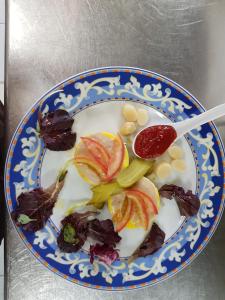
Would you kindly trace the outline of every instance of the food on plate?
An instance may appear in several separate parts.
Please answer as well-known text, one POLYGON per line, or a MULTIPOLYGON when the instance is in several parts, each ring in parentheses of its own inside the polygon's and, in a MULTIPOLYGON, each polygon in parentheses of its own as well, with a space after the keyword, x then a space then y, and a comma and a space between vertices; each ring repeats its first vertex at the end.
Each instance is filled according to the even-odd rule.
POLYGON ((121 171, 116 180, 121 187, 126 188, 131 186, 144 176, 153 166, 153 161, 149 160, 144 160, 136 158, 137 159, 132 160, 132 161, 128 167, 121 171))
POLYGON ((176 201, 180 211, 181 216, 190 217, 195 215, 198 213, 200 206, 200 201, 197 195, 194 195, 189 189, 186 193, 183 188, 172 184, 170 185, 165 185, 160 188, 159 192, 161 196, 170 199, 174 198, 176 201))
POLYGON ((57 241, 59 248, 64 252, 65 252, 69 253, 78 251, 84 244, 87 238, 88 230, 88 226, 90 218, 94 218, 95 217, 97 213, 92 211, 88 211, 84 213, 78 213, 76 212, 66 217, 61 221, 62 227, 59 235, 57 241))
POLYGON ((156 167, 156 168, 155 172, 159 179, 165 179, 171 176, 172 170, 171 164, 166 162, 163 162, 159 163, 156 167))
POLYGON ((114 226, 112 220, 109 219, 103 220, 94 219, 88 223, 88 236, 89 236, 94 239, 105 244, 110 245, 115 247, 117 243, 119 243, 121 239, 117 232, 114 231, 114 226))
POLYGON ((129 160, 127 151, 124 143, 120 135, 113 135, 109 133, 102 132, 97 134, 86 137, 81 137, 81 141, 76 145, 74 158, 74 162, 82 178, 92 185, 97 185, 101 183, 108 182, 112 181, 119 173, 121 170, 129 164, 129 160))
POLYGON ((145 159, 153 159, 158 157, 162 155, 168 148, 173 142, 176 139, 177 135, 176 131, 173 126, 167 125, 153 125, 155 126, 148 127, 142 130, 137 136, 134 143, 134 149, 137 155, 142 158, 145 159))
POLYGON ((171 163, 171 166, 176 170, 179 172, 184 172, 186 169, 186 164, 184 160, 182 159, 175 159, 177 160, 173 160, 171 163))
POLYGON ((133 134, 136 131, 137 127, 136 129, 136 124, 133 122, 125 122, 120 129, 120 131, 121 135, 126 136, 133 134))
POLYGON ((133 203, 128 197, 127 198, 125 193, 122 193, 122 195, 120 197, 116 195, 113 197, 112 198, 112 202, 111 206, 114 207, 115 207, 114 212, 112 215, 112 220, 114 224, 115 228, 116 231, 119 232, 123 229, 124 229, 130 220, 133 213, 133 203))
MULTIPOLYGON (((114 231, 112 220, 108 219, 101 221, 95 218, 97 212, 89 211, 84 213, 78 213, 76 212, 66 217, 61 221, 62 227, 59 235, 57 240, 59 248, 63 251, 69 253, 78 251, 84 244, 88 237, 90 237, 95 240, 99 242, 109 250, 110 247, 111 251, 121 239, 117 232, 114 231)), ((94 251, 94 248, 91 250, 94 251)))
POLYGON ((171 158, 177 160, 175 159, 179 159, 183 158, 184 153, 183 152, 182 148, 181 147, 176 145, 173 145, 168 148, 168 152, 171 158))
POLYGON ((139 126, 143 126, 146 125, 149 119, 149 114, 147 110, 142 108, 138 108, 137 111, 137 122, 139 126))
POLYGON ((91 189, 93 193, 92 199, 86 204, 91 205, 92 205, 96 207, 97 208, 102 208, 107 200, 109 199, 109 197, 117 194, 123 191, 120 185, 116 182, 111 182, 113 183, 107 183, 92 187, 91 189))
POLYGON ((39 114, 40 137, 43 138, 46 148, 55 151, 68 150, 74 146, 74 154, 66 163, 63 169, 59 174, 55 183, 47 189, 39 188, 20 194, 17 200, 18 204, 12 214, 17 226, 21 226, 25 230, 35 232, 43 227, 51 215, 60 192, 63 188, 69 166, 72 161, 82 179, 88 183, 92 195, 81 202, 77 202, 64 214, 64 218, 61 222, 61 228, 57 240, 58 246, 61 251, 68 253, 80 251, 87 240, 90 244, 90 263, 96 258, 109 265, 119 258, 118 248, 123 240, 119 234, 126 229, 132 230, 137 229, 143 233, 143 238, 141 243, 134 252, 129 261, 139 257, 153 254, 164 244, 165 234, 156 223, 160 208, 160 196, 169 199, 175 199, 182 216, 189 217, 197 214, 200 206, 200 199, 190 191, 185 192, 182 187, 171 184, 165 184, 158 190, 156 186, 156 178, 168 183, 174 172, 185 172, 186 166, 183 149, 177 145, 170 146, 177 136, 174 128, 169 125, 152 126, 145 129, 136 137, 134 148, 139 158, 135 157, 132 149, 128 146, 128 141, 132 144, 132 135, 136 130, 138 126, 143 126, 148 122, 149 116, 148 111, 142 108, 136 108, 131 104, 126 103, 122 108, 122 112, 126 121, 120 129, 121 135, 126 136, 125 140, 118 134, 107 132, 100 132, 80 137, 79 141, 75 147, 76 134, 71 131, 74 120, 66 111, 58 109, 43 116, 39 114), (107 218, 100 215, 107 211, 107 218), (81 208, 88 211, 77 212, 81 208), (164 153, 161 159, 157 158, 164 153))
POLYGON ((136 132, 138 126, 143 126, 147 123, 149 118, 149 114, 147 110, 142 108, 136 108, 134 105, 127 103, 123 106, 122 112, 125 119, 125 123, 121 126, 120 131, 121 135, 126 136, 132 135, 132 134, 136 132))
POLYGON ((139 257, 144 257, 148 255, 154 254, 157 250, 159 250, 163 244, 165 239, 165 234, 159 227, 156 223, 154 223, 151 228, 151 229, 147 235, 146 236, 144 240, 141 244, 129 259, 129 262, 131 262, 135 259, 139 257))
POLYGON ((99 244, 95 244, 97 245, 91 245, 90 248, 90 263, 92 263, 93 265, 95 255, 99 260, 107 264, 108 265, 110 265, 119 258, 119 256, 118 251, 111 246, 105 244, 101 245, 99 244))
POLYGON ((122 230, 126 227, 131 228, 143 228, 146 230, 151 227, 153 221, 158 212, 160 205, 159 195, 157 189, 153 183, 147 178, 143 177, 134 185, 130 188, 126 189, 122 192, 110 197, 108 201, 109 212, 110 211, 112 215, 112 219, 115 227, 118 232, 122 230))
POLYGON ((63 151, 71 149, 74 145, 76 140, 76 134, 71 131, 74 120, 67 111, 61 109, 57 109, 57 110, 53 112, 49 112, 43 116, 41 112, 39 112, 38 121, 39 121, 40 133, 41 138, 42 138, 47 149, 54 151, 63 151))
POLYGON ((123 106, 122 112, 124 117, 126 121, 130 122, 134 122, 136 121, 138 116, 136 108, 131 104, 127 103, 123 106))
POLYGON ((59 175, 55 183, 48 188, 47 189, 37 188, 28 192, 22 193, 18 196, 17 201, 18 205, 12 213, 12 217, 15 221, 16 225, 23 228, 23 229, 28 231, 35 232, 43 228, 48 219, 52 213, 53 208, 57 200, 59 194, 64 185, 66 175, 68 171, 62 171, 59 175))

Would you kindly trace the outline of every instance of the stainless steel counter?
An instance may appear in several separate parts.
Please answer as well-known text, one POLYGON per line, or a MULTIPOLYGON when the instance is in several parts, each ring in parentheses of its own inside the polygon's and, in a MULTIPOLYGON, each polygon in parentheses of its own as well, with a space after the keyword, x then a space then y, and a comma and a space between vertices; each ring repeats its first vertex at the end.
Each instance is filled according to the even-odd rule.
MULTIPOLYGON (((118 65, 137 66, 158 72, 173 79, 188 89, 208 108, 225 101, 225 0, 219 0, 114 0, 8 0, 7 17, 7 55, 8 63, 6 76, 7 92, 6 100, 7 110, 7 141, 9 141, 19 121, 26 111, 38 97, 56 83, 73 74, 94 67, 118 65)), ((72 284, 52 273, 34 259, 19 239, 9 220, 7 223, 7 253, 6 257, 7 269, 7 300, 28 300, 97 299, 162 299, 199 299, 225 299, 225 218, 223 218, 214 236, 204 252, 186 269, 173 278, 154 287, 127 293, 112 293, 89 290, 72 284)), ((222 119, 217 123, 225 141, 224 127, 225 123, 222 119)))

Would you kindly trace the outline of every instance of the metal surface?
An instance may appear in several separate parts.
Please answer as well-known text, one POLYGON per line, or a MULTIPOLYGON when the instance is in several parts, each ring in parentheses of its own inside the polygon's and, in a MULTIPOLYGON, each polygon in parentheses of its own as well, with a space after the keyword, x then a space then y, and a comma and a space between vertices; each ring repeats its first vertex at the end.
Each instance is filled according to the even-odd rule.
MULTIPOLYGON (((81 71, 100 66, 119 65, 136 66, 156 71, 173 79, 188 89, 208 108, 225 101, 225 41, 224 37, 225 21, 225 1, 182 0, 39 0, 8 0, 7 53, 8 64, 6 77, 7 91, 7 140, 9 141, 19 121, 26 111, 39 96, 58 82, 71 75, 81 71)), ((153 299, 225 299, 225 218, 223 217, 218 229, 206 249, 188 268, 169 280, 151 288, 125 293, 111 293, 85 289, 70 283, 55 275, 41 265, 28 251, 18 237, 10 221, 7 222, 7 299, 13 300, 44 299, 59 300, 82 299, 153 299)), ((222 120, 218 123, 222 134, 225 124, 222 120)), ((225 133, 222 138, 225 142, 225 133)))

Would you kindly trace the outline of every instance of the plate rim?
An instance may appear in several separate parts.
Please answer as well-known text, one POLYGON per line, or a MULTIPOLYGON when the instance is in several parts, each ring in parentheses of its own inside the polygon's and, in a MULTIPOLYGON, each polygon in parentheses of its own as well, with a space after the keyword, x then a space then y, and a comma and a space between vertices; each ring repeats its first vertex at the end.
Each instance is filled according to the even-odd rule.
MULTIPOLYGON (((115 292, 120 291, 131 291, 148 287, 153 286, 166 280, 174 276, 193 262, 193 261, 205 248, 211 239, 217 228, 219 224, 225 208, 225 204, 222 196, 221 202, 222 208, 217 219, 213 224, 211 229, 207 235, 207 240, 205 240, 201 243, 201 247, 196 249, 190 257, 185 261, 183 265, 179 265, 176 269, 171 271, 161 278, 157 279, 156 282, 148 281, 144 284, 138 284, 126 287, 126 286, 113 287, 103 286, 96 286, 96 285, 87 283, 87 284, 80 280, 73 281, 69 278, 65 278, 65 275, 61 271, 53 272, 49 265, 45 265, 45 260, 41 257, 37 257, 30 247, 25 237, 23 237, 18 228, 13 221, 11 217, 9 208, 8 203, 8 199, 6 189, 6 176, 7 166, 10 155, 10 151, 14 140, 18 132, 18 130, 24 121, 24 120, 30 113, 35 106, 43 100, 47 96, 58 87, 63 84, 76 77, 82 76, 92 72, 103 70, 113 70, 118 72, 118 73, 124 70, 137 71, 153 74, 155 76, 160 77, 155 79, 160 80, 160 78, 164 79, 168 82, 172 83, 175 88, 179 88, 188 95, 189 95, 192 101, 193 99, 203 112, 206 111, 204 107, 194 95, 188 91, 180 84, 165 76, 153 71, 137 67, 121 66, 109 66, 89 69, 85 71, 72 75, 58 83, 44 93, 28 108, 18 124, 15 129, 8 146, 4 169, 4 188, 5 200, 9 216, 14 228, 16 229, 16 231, 23 243, 32 255, 43 265, 52 272, 72 283, 83 287, 87 287, 91 289, 104 291, 107 292, 111 291, 115 292)), ((225 147, 221 137, 218 129, 213 120, 210 124, 216 132, 218 138, 220 142, 221 148, 224 155, 225 155, 225 147)))

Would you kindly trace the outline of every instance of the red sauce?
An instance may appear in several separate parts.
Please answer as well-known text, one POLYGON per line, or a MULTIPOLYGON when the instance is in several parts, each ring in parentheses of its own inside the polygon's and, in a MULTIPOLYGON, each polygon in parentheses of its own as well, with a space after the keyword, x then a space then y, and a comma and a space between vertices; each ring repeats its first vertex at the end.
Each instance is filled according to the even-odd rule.
POLYGON ((148 159, 155 158, 163 154, 173 142, 176 139, 177 135, 176 131, 173 126, 165 125, 156 125, 147 128, 140 132, 137 136, 135 140, 134 149, 137 155, 144 159, 148 159))

